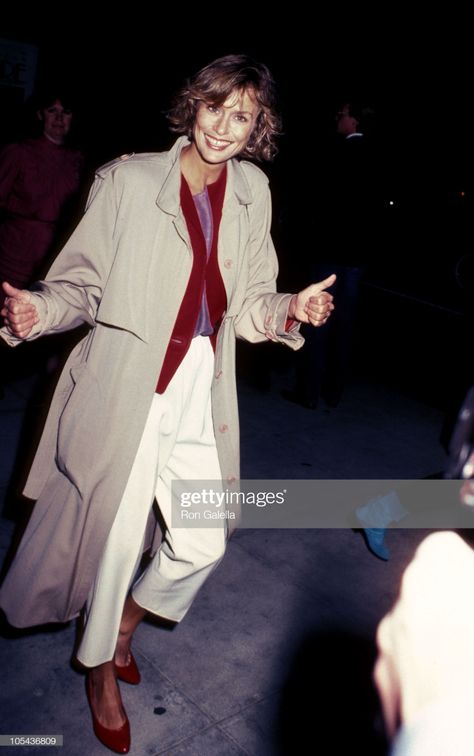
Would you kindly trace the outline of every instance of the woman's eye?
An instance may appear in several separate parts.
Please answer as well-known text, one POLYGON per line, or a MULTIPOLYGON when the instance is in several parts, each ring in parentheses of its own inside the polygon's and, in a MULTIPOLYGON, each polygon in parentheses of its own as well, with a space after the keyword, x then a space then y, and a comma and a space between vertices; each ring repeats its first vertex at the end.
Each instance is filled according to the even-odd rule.
POLYGON ((219 109, 217 106, 209 105, 207 107, 208 111, 215 114, 218 113, 219 109))

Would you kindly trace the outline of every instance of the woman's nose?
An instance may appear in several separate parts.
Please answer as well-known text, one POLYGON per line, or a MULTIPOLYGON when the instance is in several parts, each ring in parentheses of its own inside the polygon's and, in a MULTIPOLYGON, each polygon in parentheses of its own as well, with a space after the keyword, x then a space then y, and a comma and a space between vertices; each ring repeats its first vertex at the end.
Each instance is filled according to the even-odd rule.
POLYGON ((218 134, 222 135, 226 133, 228 128, 228 117, 224 112, 219 118, 217 121, 215 126, 215 130, 218 134))

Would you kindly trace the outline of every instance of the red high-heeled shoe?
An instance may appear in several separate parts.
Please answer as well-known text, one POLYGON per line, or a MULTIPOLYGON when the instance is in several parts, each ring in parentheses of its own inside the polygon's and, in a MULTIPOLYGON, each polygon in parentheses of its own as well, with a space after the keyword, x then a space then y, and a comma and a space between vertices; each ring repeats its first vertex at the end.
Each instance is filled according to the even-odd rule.
POLYGON ((141 676, 137 664, 130 650, 129 655, 129 660, 128 664, 124 666, 120 666, 115 663, 115 669, 117 678, 125 682, 130 684, 135 685, 139 684, 141 680, 141 676))
POLYGON ((92 700, 90 688, 90 677, 88 673, 86 676, 86 694, 92 716, 93 726, 94 733, 101 743, 115 752, 121 754, 125 754, 129 752, 131 742, 130 727, 127 715, 126 720, 120 728, 116 729, 107 728, 98 721, 92 706, 92 700))

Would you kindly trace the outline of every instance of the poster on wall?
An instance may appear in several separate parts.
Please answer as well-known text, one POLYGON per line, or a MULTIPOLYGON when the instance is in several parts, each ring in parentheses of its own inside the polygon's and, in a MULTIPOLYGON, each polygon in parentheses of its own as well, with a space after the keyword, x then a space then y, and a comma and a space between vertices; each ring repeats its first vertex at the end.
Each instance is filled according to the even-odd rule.
POLYGON ((35 84, 38 53, 38 49, 36 45, 25 42, 0 38, 0 109, 2 113, 2 121, 0 127, 0 142, 6 141, 8 137, 13 136, 17 129, 17 122, 20 117, 21 110, 24 104, 32 94, 35 84))

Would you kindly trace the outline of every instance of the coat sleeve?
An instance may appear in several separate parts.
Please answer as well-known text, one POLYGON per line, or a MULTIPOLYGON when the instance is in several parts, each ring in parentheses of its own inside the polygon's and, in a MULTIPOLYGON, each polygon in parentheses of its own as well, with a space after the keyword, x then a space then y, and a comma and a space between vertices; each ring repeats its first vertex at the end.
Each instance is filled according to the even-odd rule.
POLYGON ((271 222, 271 200, 268 182, 259 169, 251 165, 252 171, 257 171, 260 178, 257 187, 253 192, 254 201, 246 207, 249 215, 250 237, 248 247, 248 283, 244 302, 234 322, 236 336, 251 342, 260 342, 268 339, 286 344, 294 349, 299 349, 305 341, 299 332, 299 324, 293 325, 288 329, 288 308, 292 294, 276 292, 276 280, 278 273, 278 262, 270 232, 271 222))
MULTIPOLYGON (((31 289, 32 300, 37 308, 40 321, 27 338, 32 340, 44 334, 70 330, 83 323, 94 325, 95 317, 114 258, 114 228, 117 216, 118 200, 114 177, 112 171, 103 177, 97 177, 90 191, 85 214, 68 241, 54 262, 44 281, 37 282, 31 289)), ((21 341, 13 337, 3 328, 1 335, 10 345, 14 346, 21 341)))

